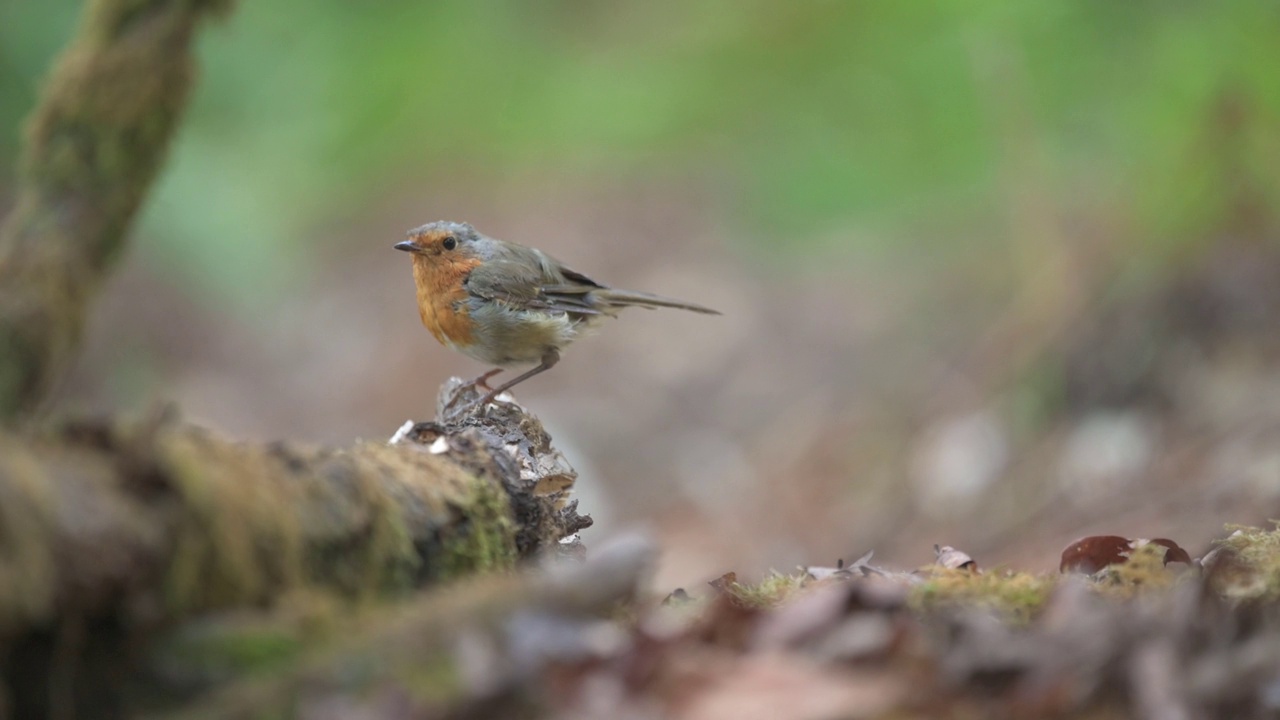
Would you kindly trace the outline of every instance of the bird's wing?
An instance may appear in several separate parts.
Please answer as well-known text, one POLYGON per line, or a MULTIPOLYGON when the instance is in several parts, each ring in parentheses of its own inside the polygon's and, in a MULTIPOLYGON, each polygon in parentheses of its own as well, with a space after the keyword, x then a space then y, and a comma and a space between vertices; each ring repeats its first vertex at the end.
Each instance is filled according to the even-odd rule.
POLYGON ((593 291, 606 290, 605 286, 549 257, 549 280, 543 284, 542 289, 545 296, 551 300, 558 309, 590 315, 615 314, 611 309, 600 304, 593 291))
POLYGON ((585 286, 574 283, 549 282, 543 268, 526 262, 499 259, 495 259, 473 268, 466 282, 467 291, 478 297, 503 303, 517 309, 528 310, 545 310, 584 315, 594 315, 601 314, 586 293, 599 286, 585 286))

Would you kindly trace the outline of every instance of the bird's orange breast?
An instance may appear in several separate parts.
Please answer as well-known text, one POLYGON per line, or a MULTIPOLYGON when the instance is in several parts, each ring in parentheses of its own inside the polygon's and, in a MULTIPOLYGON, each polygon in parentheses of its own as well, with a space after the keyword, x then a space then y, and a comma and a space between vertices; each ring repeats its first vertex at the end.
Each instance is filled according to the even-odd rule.
POLYGON ((423 324, 439 342, 447 346, 464 347, 473 344, 474 336, 468 309, 469 295, 463 283, 473 268, 480 264, 481 260, 469 258, 414 257, 413 269, 420 315, 423 324))

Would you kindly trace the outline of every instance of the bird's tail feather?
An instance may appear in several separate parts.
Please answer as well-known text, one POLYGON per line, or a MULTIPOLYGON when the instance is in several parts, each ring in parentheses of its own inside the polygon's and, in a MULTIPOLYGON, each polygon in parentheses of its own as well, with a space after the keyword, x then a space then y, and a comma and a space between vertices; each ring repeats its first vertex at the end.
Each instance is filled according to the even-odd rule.
POLYGON ((608 288, 594 291, 594 295, 599 299, 616 306, 636 306, 649 308, 664 307, 681 309, 699 313, 721 315, 719 311, 700 305, 644 292, 608 288))

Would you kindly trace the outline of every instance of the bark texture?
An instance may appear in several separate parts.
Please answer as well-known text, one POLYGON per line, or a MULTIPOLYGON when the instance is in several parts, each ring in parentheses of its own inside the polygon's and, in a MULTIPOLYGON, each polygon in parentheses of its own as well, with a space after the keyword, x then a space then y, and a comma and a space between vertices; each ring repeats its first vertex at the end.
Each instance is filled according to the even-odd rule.
MULTIPOLYGON (((270 638, 299 622, 297 608, 328 608, 319 615, 346 614, 367 603, 403 597, 414 589, 474 572, 512 567, 520 557, 579 549, 571 535, 590 524, 567 498, 574 477, 536 421, 514 404, 491 417, 474 415, 452 425, 407 423, 390 443, 363 442, 342 450, 281 443, 258 445, 234 442, 160 414, 140 422, 79 424, 37 435, 0 434, 0 712, 7 706, 15 717, 111 717, 136 708, 137 699, 203 680, 160 678, 139 672, 157 640, 183 624, 238 613, 283 613, 286 619, 266 622, 270 638)), ((256 631, 241 652, 262 653, 256 631)))
POLYGON ((195 79, 193 45, 196 29, 207 17, 230 10, 231 0, 89 0, 76 35, 45 82, 39 103, 27 123, 15 208, 0 228, 0 421, 36 409, 69 364, 79 341, 84 314, 103 277, 125 246, 126 233, 165 156, 195 79))

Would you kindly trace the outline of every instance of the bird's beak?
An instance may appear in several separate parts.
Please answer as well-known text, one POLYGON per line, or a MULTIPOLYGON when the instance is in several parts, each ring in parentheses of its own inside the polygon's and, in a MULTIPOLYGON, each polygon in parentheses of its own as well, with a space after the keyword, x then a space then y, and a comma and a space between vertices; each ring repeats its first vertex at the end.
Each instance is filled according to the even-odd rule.
POLYGON ((395 249, 408 252, 415 252, 418 248, 412 241, 402 241, 393 246, 395 249))

